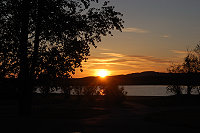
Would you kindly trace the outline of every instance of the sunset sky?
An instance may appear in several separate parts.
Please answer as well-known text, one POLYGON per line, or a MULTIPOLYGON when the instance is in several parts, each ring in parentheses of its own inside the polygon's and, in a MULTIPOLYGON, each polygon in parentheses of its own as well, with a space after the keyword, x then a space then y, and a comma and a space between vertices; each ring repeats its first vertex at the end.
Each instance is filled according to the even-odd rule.
POLYGON ((102 42, 97 44, 98 48, 91 48, 91 55, 88 61, 83 63, 83 72, 80 72, 77 68, 76 73, 73 77, 77 78, 89 76, 96 76, 99 69, 106 69, 110 71, 110 75, 115 75, 132 73, 145 71, 149 71, 166 72, 167 67, 173 62, 178 62, 182 61, 184 56, 187 48, 193 48, 200 40, 200 0, 109 0, 111 1, 110 5, 115 5, 116 10, 124 14, 123 19, 125 22, 124 24, 125 28, 123 32, 115 31, 113 32, 114 36, 108 36, 102 38, 102 42))

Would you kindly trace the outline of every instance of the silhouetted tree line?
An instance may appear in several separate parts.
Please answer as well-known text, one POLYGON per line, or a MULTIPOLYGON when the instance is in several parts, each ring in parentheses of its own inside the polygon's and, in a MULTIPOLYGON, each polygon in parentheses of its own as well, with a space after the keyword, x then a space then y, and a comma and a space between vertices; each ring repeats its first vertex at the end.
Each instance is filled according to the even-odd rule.
MULTIPOLYGON (((184 85, 185 84, 186 84, 185 80, 187 75, 184 73, 164 73, 149 71, 145 72, 139 73, 134 73, 125 75, 109 76, 104 80, 98 77, 89 77, 73 79, 70 79, 70 84, 73 85, 80 85, 85 86, 91 84, 91 82, 97 84, 97 85, 101 83, 108 83, 106 82, 116 83, 119 85, 167 85, 171 83, 171 81, 172 77, 176 79, 179 79, 180 83, 184 85)), ((195 75, 198 76, 199 76, 199 74, 195 75)))
POLYGON ((82 72, 82 61, 86 61, 90 53, 90 47, 92 46, 96 47, 96 43, 101 41, 101 36, 112 35, 111 31, 116 29, 117 30, 122 31, 123 25, 123 21, 121 18, 122 14, 115 11, 113 6, 109 6, 109 2, 104 2, 98 7, 91 7, 91 2, 98 3, 98 0, 1 0, 0 3, 0 78, 18 78, 19 80, 18 84, 19 108, 20 115, 30 115, 32 92, 37 82, 43 82, 41 85, 44 90, 48 92, 48 85, 51 89, 55 85, 52 81, 56 82, 60 79, 67 79, 71 77, 71 74, 75 74, 75 69, 79 67, 82 72))
POLYGON ((77 96, 79 100, 85 99, 89 102, 96 99, 96 96, 100 96, 106 101, 110 103, 122 103, 125 99, 125 97, 127 93, 124 89, 123 87, 119 87, 119 85, 116 81, 115 83, 111 82, 113 80, 106 79, 102 79, 98 77, 96 78, 89 78, 91 77, 85 79, 88 79, 81 82, 80 82, 76 80, 68 79, 69 80, 62 79, 58 79, 53 81, 47 82, 43 82, 42 80, 38 81, 40 80, 37 81, 37 86, 35 89, 35 91, 37 91, 36 89, 39 88, 38 90, 43 96, 48 96, 49 93, 53 93, 56 91, 60 91, 63 95, 64 93, 65 98, 69 98, 71 95, 75 95, 77 96))
POLYGON ((172 64, 168 69, 169 73, 173 74, 169 80, 169 85, 166 90, 177 95, 181 95, 185 93, 184 92, 185 88, 186 90, 185 94, 190 95, 195 91, 199 94, 200 94, 200 44, 196 44, 198 45, 193 50, 189 50, 187 51, 187 55, 184 59, 184 62, 181 64, 172 64))

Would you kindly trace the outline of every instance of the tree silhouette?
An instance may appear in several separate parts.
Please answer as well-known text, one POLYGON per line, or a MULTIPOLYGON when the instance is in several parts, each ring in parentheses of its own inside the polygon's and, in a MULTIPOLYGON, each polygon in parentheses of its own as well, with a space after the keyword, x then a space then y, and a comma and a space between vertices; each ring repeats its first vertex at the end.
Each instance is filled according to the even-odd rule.
POLYGON ((123 27, 123 20, 120 18, 123 14, 115 11, 113 6, 108 5, 109 2, 105 2, 99 7, 91 7, 91 2, 98 3, 98 0, 2 0, 0 3, 0 25, 1 29, 0 36, 0 74, 1 78, 10 77, 16 77, 20 79, 19 96, 20 114, 29 114, 30 112, 31 95, 33 87, 33 81, 41 76, 39 75, 48 75, 50 79, 59 78, 66 78, 70 77, 70 73, 75 73, 75 69, 82 66, 81 62, 87 60, 87 56, 89 56, 91 46, 96 47, 96 43, 101 41, 101 37, 109 34, 112 35, 111 31, 115 29, 120 31, 123 27))
POLYGON ((194 50, 188 50, 187 56, 184 58, 184 62, 181 64, 176 65, 176 64, 173 65, 168 68, 168 72, 176 74, 179 74, 177 75, 173 75, 171 79, 170 84, 167 88, 167 90, 174 93, 178 95, 183 94, 183 86, 186 86, 187 88, 186 93, 191 96, 192 90, 197 89, 198 92, 199 86, 200 79, 199 81, 200 67, 200 48, 198 43, 194 50))

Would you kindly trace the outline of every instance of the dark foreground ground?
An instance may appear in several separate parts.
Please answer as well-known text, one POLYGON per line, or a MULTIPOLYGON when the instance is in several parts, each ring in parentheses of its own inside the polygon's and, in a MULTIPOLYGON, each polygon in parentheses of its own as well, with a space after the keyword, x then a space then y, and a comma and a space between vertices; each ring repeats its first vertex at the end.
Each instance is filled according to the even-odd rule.
POLYGON ((126 97, 126 101, 120 105, 115 105, 104 101, 100 98, 96 97, 92 99, 82 99, 80 103, 77 97, 71 97, 70 99, 66 99, 62 96, 53 95, 48 97, 34 96, 33 100, 32 115, 30 118, 21 118, 17 116, 17 105, 15 99, 1 99, 0 104, 0 133, 5 133, 9 132, 14 133, 146 133, 153 132, 166 133, 175 132, 200 133, 200 96, 186 97, 176 97, 172 96, 164 97, 142 97, 140 96, 126 97))

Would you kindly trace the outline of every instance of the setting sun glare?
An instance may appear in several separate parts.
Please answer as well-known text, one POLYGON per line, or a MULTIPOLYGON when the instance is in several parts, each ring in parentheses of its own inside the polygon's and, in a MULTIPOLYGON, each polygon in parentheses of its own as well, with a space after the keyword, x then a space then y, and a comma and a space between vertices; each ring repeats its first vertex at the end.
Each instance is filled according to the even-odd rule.
POLYGON ((97 71, 96 74, 98 76, 102 77, 103 78, 109 75, 110 72, 109 71, 104 69, 101 69, 97 71))

